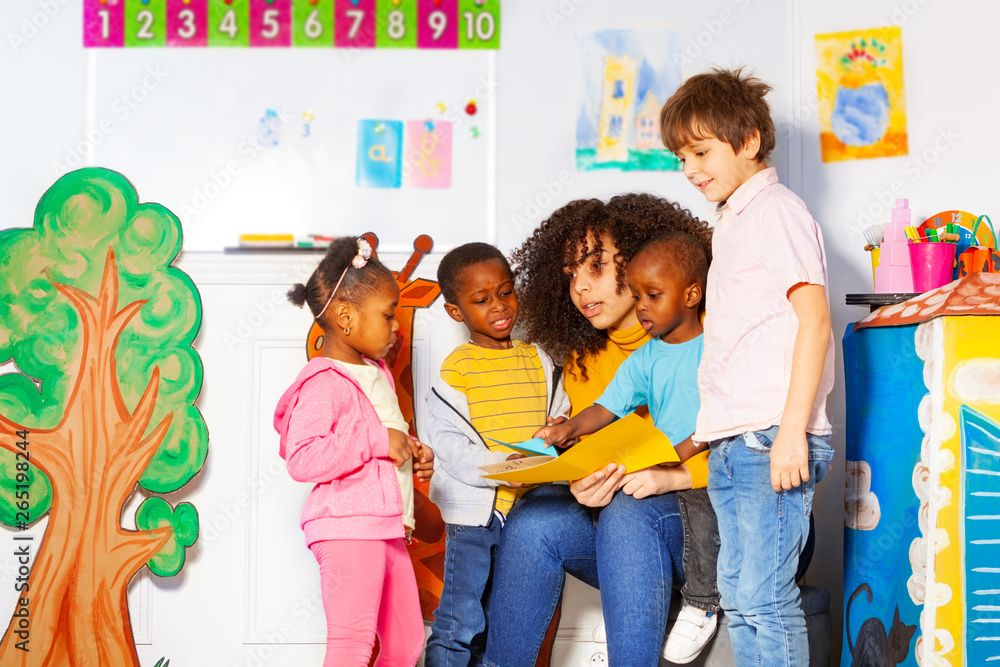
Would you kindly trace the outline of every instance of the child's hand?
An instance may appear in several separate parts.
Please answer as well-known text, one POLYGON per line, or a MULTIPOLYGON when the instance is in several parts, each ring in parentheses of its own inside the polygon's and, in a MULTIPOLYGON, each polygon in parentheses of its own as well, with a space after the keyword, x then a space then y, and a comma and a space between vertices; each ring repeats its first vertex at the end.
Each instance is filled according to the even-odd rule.
POLYGON ((805 432, 791 432, 779 427, 779 431, 772 444, 770 458, 771 486, 776 493, 785 490, 800 486, 801 483, 809 480, 808 452, 808 445, 805 432))
POLYGON ((562 421, 545 426, 534 433, 533 438, 543 438, 546 445, 551 445, 556 447, 563 448, 570 446, 573 442, 566 442, 571 440, 572 429, 565 419, 560 417, 562 421))
POLYGON ((671 464, 661 464, 624 475, 621 489, 625 493, 638 499, 680 490, 686 490, 692 488, 692 479, 687 467, 673 463, 671 464))
POLYGON ((412 457, 414 449, 412 438, 407 434, 393 428, 388 428, 389 442, 389 456, 394 462, 397 467, 401 467, 408 460, 412 457))
POLYGON ((414 455, 413 471, 417 476, 419 481, 424 482, 430 480, 434 472, 434 462, 435 456, 433 450, 427 445, 415 439, 411 438, 419 450, 414 455))
MULTIPOLYGON (((525 458, 524 454, 518 453, 511 453, 506 459, 506 461, 510 461, 518 459, 525 458)), ((524 483, 508 482, 507 481, 507 485, 511 488, 520 488, 526 485, 522 484, 524 483)))
MULTIPOLYGON (((570 420, 565 416, 547 417, 547 425, 551 426, 563 424, 570 420)), ((561 448, 568 448, 574 446, 579 440, 579 438, 574 438, 569 440, 558 446, 561 448)))
POLYGON ((610 503, 614 494, 621 486, 625 467, 612 463, 586 477, 573 481, 570 486, 570 490, 580 504, 590 507, 603 507, 610 503))

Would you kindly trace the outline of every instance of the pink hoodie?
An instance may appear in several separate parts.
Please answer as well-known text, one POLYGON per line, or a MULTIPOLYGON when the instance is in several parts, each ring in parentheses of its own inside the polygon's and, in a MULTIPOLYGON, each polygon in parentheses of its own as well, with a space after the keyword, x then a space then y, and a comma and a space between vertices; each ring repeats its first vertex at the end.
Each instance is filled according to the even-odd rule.
MULTIPOLYGON (((335 539, 380 540, 403 537, 402 502, 394 464, 388 453, 388 434, 371 403, 350 373, 335 360, 317 357, 309 362, 279 400, 274 417, 274 427, 281 437, 280 453, 293 480, 316 483, 300 518, 308 546, 317 541, 335 539)), ((392 386, 392 376, 384 362, 379 360, 378 364, 392 386)))

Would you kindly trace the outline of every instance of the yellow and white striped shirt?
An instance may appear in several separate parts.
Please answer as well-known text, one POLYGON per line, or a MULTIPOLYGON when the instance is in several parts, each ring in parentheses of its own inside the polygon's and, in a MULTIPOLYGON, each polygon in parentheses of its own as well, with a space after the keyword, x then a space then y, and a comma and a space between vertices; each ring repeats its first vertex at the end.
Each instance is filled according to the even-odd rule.
MULTIPOLYGON (((535 346, 514 340, 512 349, 488 349, 469 343, 457 347, 442 364, 441 377, 448 385, 466 396, 472 425, 485 440, 488 447, 496 451, 513 451, 494 442, 517 443, 531 438, 534 432, 546 424, 548 400, 545 374, 535 346)), ((523 490, 499 486, 495 508, 506 515, 523 490)))

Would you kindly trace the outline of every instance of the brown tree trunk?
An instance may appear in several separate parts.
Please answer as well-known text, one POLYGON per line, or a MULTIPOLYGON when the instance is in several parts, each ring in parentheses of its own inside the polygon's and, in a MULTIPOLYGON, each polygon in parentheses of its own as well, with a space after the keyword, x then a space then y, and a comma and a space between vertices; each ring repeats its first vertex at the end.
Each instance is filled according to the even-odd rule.
MULTIPOLYGON (((125 571, 119 569, 118 558, 108 558, 105 549, 107 531, 81 521, 67 521, 70 512, 58 512, 53 508, 46 534, 28 580, 28 590, 20 594, 28 600, 27 642, 14 631, 20 619, 15 616, 0 647, 0 666, 55 667, 95 665, 130 667, 139 665, 133 641, 126 597, 127 582, 145 564, 145 559, 125 571), (29 651, 18 649, 19 642, 29 651)), ((169 538, 170 530, 163 530, 149 550, 154 554, 169 538)), ((92 516, 98 508, 93 506, 88 514, 92 516)))
MULTIPOLYGON (((0 665, 29 667, 139 666, 125 597, 129 580, 171 539, 171 527, 148 531, 126 531, 120 527, 120 512, 169 428, 169 416, 144 438, 155 405, 160 374, 155 371, 136 409, 130 413, 122 400, 113 356, 120 333, 145 302, 134 303, 117 312, 117 275, 113 254, 109 253, 98 299, 66 286, 56 287, 72 301, 80 315, 81 357, 62 422, 56 429, 28 434, 31 463, 48 476, 54 492, 47 529, 28 578, 28 588, 19 595, 28 603, 18 606, 0 645, 0 665)), ((14 433, 23 428, 0 417, 0 446, 14 451, 14 433)))

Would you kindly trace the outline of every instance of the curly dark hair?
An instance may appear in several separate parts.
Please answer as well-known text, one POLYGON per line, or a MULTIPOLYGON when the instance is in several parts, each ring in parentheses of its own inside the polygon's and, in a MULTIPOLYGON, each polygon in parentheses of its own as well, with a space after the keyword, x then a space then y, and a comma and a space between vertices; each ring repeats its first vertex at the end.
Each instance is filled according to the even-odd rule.
POLYGON ((334 240, 317 268, 304 285, 300 283, 294 285, 287 295, 290 302, 300 307, 307 304, 315 318, 320 314, 330 298, 331 291, 344 276, 336 295, 337 300, 359 306, 371 295, 379 292, 385 285, 394 280, 391 272, 373 255, 362 269, 348 268, 358 252, 359 237, 343 237, 334 240))
POLYGON ((569 289, 570 279, 564 268, 580 266, 589 257, 602 251, 602 240, 604 236, 619 249, 614 258, 619 295, 627 289, 625 274, 627 262, 646 242, 661 234, 672 231, 686 232, 700 241, 711 259, 711 227, 677 204, 651 194, 634 193, 615 196, 605 203, 597 199, 575 200, 553 212, 511 256, 518 288, 520 335, 526 340, 542 347, 557 359, 564 359, 567 371, 573 373, 579 370, 582 378, 587 379, 586 359, 604 349, 608 339, 608 331, 595 329, 571 301, 569 289), (578 246, 586 249, 582 255, 573 257, 578 246), (596 241, 596 248, 588 244, 588 237, 596 241))
POLYGON ((461 287, 458 278, 462 270, 474 265, 492 261, 498 262, 513 279, 513 273, 507 259, 500 250, 490 244, 479 242, 474 242, 459 246, 447 253, 441 261, 437 270, 437 277, 442 295, 447 303, 456 304, 458 297, 458 293, 461 287))

